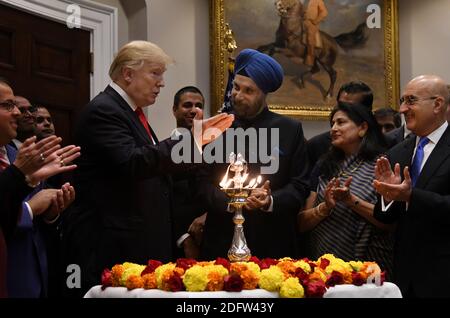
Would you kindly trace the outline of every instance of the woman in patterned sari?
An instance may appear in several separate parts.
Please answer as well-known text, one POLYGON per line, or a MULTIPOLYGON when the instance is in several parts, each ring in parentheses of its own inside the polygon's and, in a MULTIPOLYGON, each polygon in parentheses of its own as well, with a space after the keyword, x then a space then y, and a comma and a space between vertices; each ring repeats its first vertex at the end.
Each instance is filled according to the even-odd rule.
POLYGON ((329 150, 314 167, 311 179, 312 187, 318 190, 311 192, 304 209, 298 213, 298 224, 300 232, 309 232, 311 258, 315 259, 326 253, 330 253, 347 261, 353 260, 376 261, 391 280, 393 241, 392 228, 377 221, 373 216, 373 209, 377 199, 376 193, 372 185, 376 159, 385 151, 385 141, 380 128, 372 114, 366 107, 356 104, 339 103, 333 110, 330 117, 332 145, 329 150))

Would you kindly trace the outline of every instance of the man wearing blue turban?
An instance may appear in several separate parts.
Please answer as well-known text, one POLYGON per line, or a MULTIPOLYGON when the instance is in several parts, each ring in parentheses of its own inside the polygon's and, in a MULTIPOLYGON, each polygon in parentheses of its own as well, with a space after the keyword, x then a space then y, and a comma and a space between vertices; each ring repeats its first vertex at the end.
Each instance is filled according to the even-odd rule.
MULTIPOLYGON (((295 225, 297 211, 303 206, 308 195, 307 178, 308 165, 304 137, 301 123, 288 117, 270 111, 266 99, 268 94, 274 92, 281 86, 283 79, 283 70, 280 64, 271 57, 252 49, 243 49, 236 59, 231 98, 235 120, 231 128, 243 128, 247 138, 237 134, 237 130, 227 129, 221 141, 224 159, 230 154, 230 139, 236 140, 233 150, 236 154, 241 149, 245 149, 244 158, 248 162, 250 177, 261 174, 265 182, 256 195, 249 197, 244 215, 245 219, 244 230, 248 246, 254 256, 279 258, 287 256, 294 257, 298 256, 295 225), (264 173, 261 168, 271 166, 277 160, 277 171, 264 173), (247 137, 253 134, 257 136, 257 140, 247 137), (234 133, 235 137, 229 138, 234 133), (251 161, 256 157, 256 162, 251 161)), ((217 187, 218 180, 220 181, 227 168, 227 163, 210 165, 207 174, 211 182, 200 189, 208 206, 208 213, 203 235, 203 244, 201 253, 202 259, 214 259, 218 257, 226 257, 232 242, 233 232, 233 214, 227 212, 227 198, 217 187)))

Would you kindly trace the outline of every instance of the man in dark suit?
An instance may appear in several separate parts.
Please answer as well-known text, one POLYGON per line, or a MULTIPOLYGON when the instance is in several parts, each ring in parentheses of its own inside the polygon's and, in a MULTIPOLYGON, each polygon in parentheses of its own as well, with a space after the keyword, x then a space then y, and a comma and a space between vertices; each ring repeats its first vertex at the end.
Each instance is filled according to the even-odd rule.
POLYGON ((276 91, 281 85, 283 78, 283 71, 280 65, 272 58, 255 50, 245 49, 236 58, 235 71, 231 98, 236 119, 231 129, 227 130, 222 139, 217 141, 216 155, 220 152, 223 164, 210 165, 205 173, 208 177, 210 183, 205 183, 200 192, 208 203, 208 212, 204 229, 201 255, 203 259, 214 259, 218 257, 227 257, 227 252, 231 245, 233 236, 233 214, 227 211, 227 198, 219 188, 219 183, 226 172, 228 164, 226 162, 231 151, 236 153, 240 152, 248 163, 249 180, 260 173, 266 181, 260 192, 261 196, 255 195, 248 199, 247 208, 244 212, 245 219, 244 230, 245 236, 252 255, 259 257, 297 257, 295 217, 309 193, 307 186, 307 177, 308 164, 302 127, 301 123, 288 117, 277 114, 269 110, 266 99, 268 93, 276 91), (249 135, 240 139, 239 132, 249 135), (233 147, 232 140, 236 141, 233 147))
POLYGON ((9 296, 24 297, 32 297, 45 294, 43 278, 40 271, 42 269, 37 262, 41 261, 45 262, 45 255, 35 255, 39 252, 34 239, 35 229, 25 231, 23 227, 32 228, 32 216, 50 212, 51 207, 59 206, 60 202, 66 203, 63 193, 53 194, 44 198, 26 202, 22 202, 28 194, 39 189, 39 183, 43 180, 58 173, 74 169, 76 166, 68 164, 79 155, 79 148, 71 146, 59 149, 60 138, 52 136, 35 143, 36 137, 27 138, 21 145, 18 152, 8 144, 17 134, 17 122, 20 115, 12 89, 6 81, 0 78, 0 298, 7 296, 6 285, 8 281, 9 296), (6 258, 6 251, 7 247, 9 252, 9 259, 6 258))
MULTIPOLYGON (((111 84, 88 104, 80 116, 76 131, 75 138, 84 149, 79 161, 79 169, 75 177, 78 193, 74 208, 64 222, 64 250, 70 254, 65 256, 67 264, 80 264, 82 277, 82 293, 94 285, 99 284, 102 270, 127 261, 146 264, 149 259, 155 259, 166 262, 172 259, 172 194, 171 181, 168 174, 184 167, 173 162, 171 158, 171 150, 177 141, 171 139, 159 142, 154 132, 149 126, 142 109, 154 103, 164 83, 163 75, 172 60, 164 51, 155 44, 145 41, 132 41, 120 49, 110 68, 111 84)), ((211 126, 217 128, 220 132, 231 126, 233 115, 221 114, 202 122, 203 132, 211 126)), ((211 141, 206 135, 199 134, 195 142, 199 147, 211 141)))
MULTIPOLYGON (((206 217, 206 213, 201 200, 195 200, 195 189, 196 175, 194 172, 173 175, 174 210, 173 208, 174 237, 176 245, 174 258, 179 258, 184 257, 197 259, 199 255, 203 224, 206 217), (192 228, 196 229, 193 231, 188 231, 192 228), (195 226, 190 226, 195 221, 195 226)), ((203 109, 205 102, 202 92, 196 86, 187 86, 178 90, 174 96, 174 100, 172 109, 176 122, 177 129, 174 131, 175 135, 179 133, 178 129, 183 128, 188 130, 192 129, 194 119, 197 113, 203 109)))
MULTIPOLYGON (((359 81, 352 81, 342 85, 337 95, 337 101, 349 103, 358 103, 368 107, 371 111, 373 100, 373 93, 369 86, 363 82, 359 81)), ((313 137, 307 141, 307 149, 309 162, 311 163, 311 170, 315 164, 318 161, 320 157, 328 151, 331 145, 331 139, 330 132, 327 131, 323 133, 313 137)))
POLYGON ((386 223, 397 223, 394 256, 394 278, 405 297, 450 297, 450 274, 446 270, 438 272, 434 269, 450 268, 450 180, 450 129, 446 120, 446 112, 450 97, 444 81, 440 77, 432 75, 423 75, 415 78, 407 84, 402 96, 400 110, 405 116, 407 128, 417 137, 408 138, 388 151, 387 158, 378 159, 376 167, 376 178, 374 185, 380 197, 375 207, 374 216, 380 221, 386 223), (432 268, 424 266, 424 262, 433 263, 432 268))

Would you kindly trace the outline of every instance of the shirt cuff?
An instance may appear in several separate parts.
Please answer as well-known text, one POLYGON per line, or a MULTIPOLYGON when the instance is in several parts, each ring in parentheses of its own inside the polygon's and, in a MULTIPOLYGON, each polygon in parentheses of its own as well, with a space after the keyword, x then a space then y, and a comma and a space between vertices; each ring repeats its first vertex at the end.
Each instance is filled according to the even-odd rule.
POLYGON ((33 221, 33 212, 31 208, 27 202, 24 202, 25 205, 30 216, 31 221, 33 221))
POLYGON ((181 246, 185 240, 189 237, 190 237, 190 234, 188 233, 186 233, 182 235, 176 242, 177 247, 181 248, 183 246, 181 246))
POLYGON ((269 209, 261 209, 261 211, 266 212, 273 212, 273 196, 270 196, 270 204, 268 208, 269 209))
POLYGON ((393 203, 395 201, 392 201, 386 206, 384 201, 384 197, 381 197, 381 200, 382 212, 386 212, 390 207, 393 203))
POLYGON ((45 220, 44 218, 44 222, 47 224, 52 224, 54 223, 59 219, 60 215, 61 214, 57 214, 57 215, 54 219, 50 220, 45 220))

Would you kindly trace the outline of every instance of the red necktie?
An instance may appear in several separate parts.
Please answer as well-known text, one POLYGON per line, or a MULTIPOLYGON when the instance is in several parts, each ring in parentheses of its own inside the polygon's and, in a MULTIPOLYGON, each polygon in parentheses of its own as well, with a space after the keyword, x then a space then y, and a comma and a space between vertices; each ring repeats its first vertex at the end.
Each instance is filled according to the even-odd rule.
POLYGON ((135 111, 138 116, 138 117, 140 121, 144 127, 153 143, 155 143, 155 142, 151 133, 149 125, 145 116, 143 112, 142 108, 138 107, 135 111))
POLYGON ((4 147, 0 147, 0 172, 7 168, 9 165, 9 163, 6 156, 6 151, 4 147))

